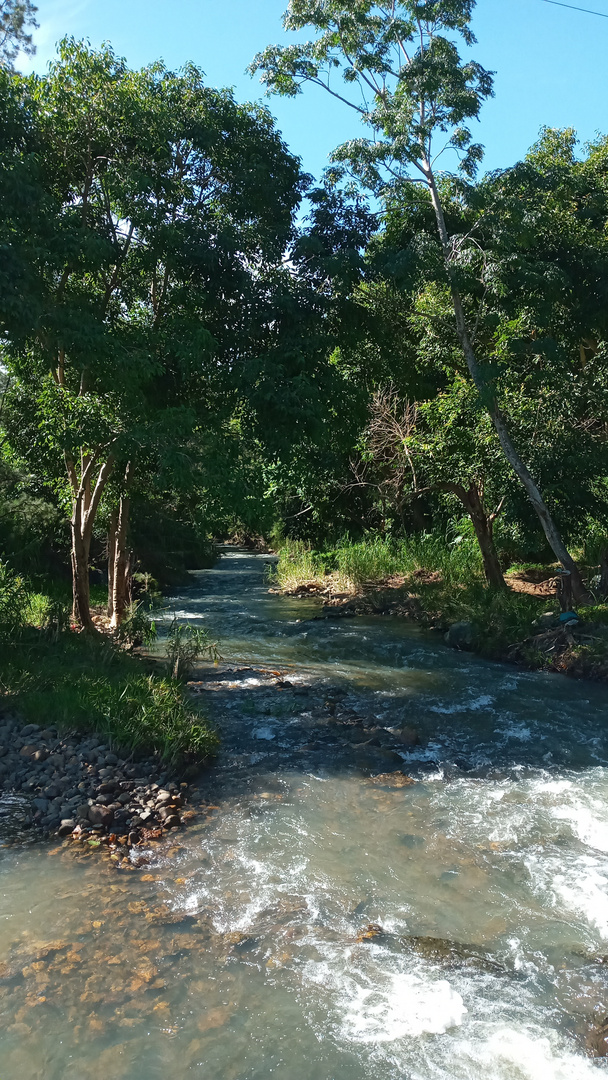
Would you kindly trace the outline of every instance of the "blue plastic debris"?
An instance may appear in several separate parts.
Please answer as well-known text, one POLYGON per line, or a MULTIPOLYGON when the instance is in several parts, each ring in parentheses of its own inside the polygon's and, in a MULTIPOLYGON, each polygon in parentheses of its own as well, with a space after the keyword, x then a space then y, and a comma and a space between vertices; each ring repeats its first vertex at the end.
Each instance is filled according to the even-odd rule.
POLYGON ((562 625, 578 623, 580 621, 578 616, 575 612, 569 611, 571 612, 562 612, 559 617, 559 620, 562 625))

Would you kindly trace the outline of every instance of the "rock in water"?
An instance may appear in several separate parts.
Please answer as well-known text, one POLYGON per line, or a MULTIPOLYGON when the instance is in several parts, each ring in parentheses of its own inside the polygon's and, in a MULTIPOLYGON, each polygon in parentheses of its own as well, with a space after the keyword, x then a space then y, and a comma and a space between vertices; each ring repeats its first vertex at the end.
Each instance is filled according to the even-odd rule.
POLYGON ((445 640, 448 645, 453 648, 463 650, 469 650, 473 648, 476 636, 475 629, 472 623, 467 621, 462 621, 451 625, 445 636, 445 640))
POLYGON ((595 1056, 602 1057, 608 1056, 608 1016, 601 1023, 593 1026, 587 1037, 587 1047, 595 1056))

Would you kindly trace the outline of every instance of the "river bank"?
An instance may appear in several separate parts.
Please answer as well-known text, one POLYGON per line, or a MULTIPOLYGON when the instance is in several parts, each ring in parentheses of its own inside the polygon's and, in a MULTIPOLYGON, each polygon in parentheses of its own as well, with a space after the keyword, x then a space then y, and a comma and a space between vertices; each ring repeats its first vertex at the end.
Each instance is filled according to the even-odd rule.
POLYGON ((566 625, 561 624, 555 572, 519 571, 506 576, 508 590, 495 593, 476 581, 466 584, 444 580, 439 572, 417 571, 408 575, 397 575, 371 582, 348 582, 336 575, 326 574, 275 588, 278 593, 301 600, 315 597, 323 602, 320 618, 338 618, 387 616, 406 619, 442 635, 451 647, 502 662, 512 663, 527 669, 554 672, 577 678, 608 681, 608 603, 578 610, 577 617, 566 625))
POLYGON ((42 729, 36 724, 25 724, 15 716, 0 715, 0 790, 11 796, 18 830, 33 829, 40 838, 56 835, 96 847, 105 846, 117 864, 126 858, 130 849, 160 838, 167 830, 178 829, 196 814, 186 806, 188 785, 175 780, 176 771, 167 769, 156 755, 148 756, 128 754, 121 756, 94 734, 60 733, 53 727, 42 729))

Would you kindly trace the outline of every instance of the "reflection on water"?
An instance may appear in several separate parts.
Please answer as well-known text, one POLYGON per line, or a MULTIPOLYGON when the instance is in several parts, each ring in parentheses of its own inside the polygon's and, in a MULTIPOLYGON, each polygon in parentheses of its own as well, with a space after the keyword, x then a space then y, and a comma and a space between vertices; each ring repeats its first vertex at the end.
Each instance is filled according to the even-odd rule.
POLYGON ((311 621, 316 605, 268 596, 262 578, 263 558, 230 554, 172 603, 184 619, 201 619, 221 636, 227 667, 198 672, 199 696, 223 729, 224 747, 218 766, 199 781, 205 802, 193 827, 152 848, 145 863, 124 872, 80 847, 6 846, 0 854, 0 1077, 5 1080, 194 1078, 204 1080, 469 1080, 582 1080, 605 1072, 605 1062, 585 1055, 585 1034, 608 1010, 608 758, 604 688, 530 674, 451 653, 434 637, 394 621, 311 621), (404 724, 420 733, 415 747, 398 741, 404 724))

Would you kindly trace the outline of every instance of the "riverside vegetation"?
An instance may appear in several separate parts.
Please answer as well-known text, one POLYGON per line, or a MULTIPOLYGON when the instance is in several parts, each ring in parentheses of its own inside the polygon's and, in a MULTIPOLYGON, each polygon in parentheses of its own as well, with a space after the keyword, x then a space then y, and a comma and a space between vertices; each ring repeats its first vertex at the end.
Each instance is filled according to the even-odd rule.
POLYGON ((31 48, 32 4, 5 4, 0 68, 0 426, 1 680, 6 707, 43 729, 92 731, 123 752, 155 752, 163 761, 204 760, 216 743, 212 729, 188 704, 182 658, 211 642, 176 631, 169 675, 124 647, 144 637, 149 599, 214 560, 213 538, 258 537, 280 550, 279 586, 322 590, 330 610, 391 610, 450 632, 455 644, 572 673, 605 676, 608 581, 608 245, 608 139, 580 148, 574 131, 545 129, 524 160, 501 172, 478 177, 482 153, 470 131, 493 87, 493 76, 459 47, 474 48, 472 0, 381 5, 293 0, 285 16, 287 30, 311 30, 313 43, 268 48, 251 63, 268 92, 296 96, 310 83, 330 90, 329 75, 344 79, 340 98, 362 121, 362 136, 334 150, 331 166, 318 181, 304 173, 267 109, 206 85, 202 71, 192 64, 175 73, 159 62, 134 71, 110 48, 64 39, 46 75, 21 76, 11 66, 18 48, 31 48), (433 164, 445 148, 455 167, 439 172, 433 164), (553 584, 568 581, 559 612, 553 584), (369 583, 386 585, 382 598, 369 596, 369 583))
POLYGON ((471 537, 457 536, 451 540, 433 534, 422 534, 407 541, 374 540, 356 543, 345 541, 332 549, 315 551, 301 542, 285 542, 280 549, 278 561, 270 576, 274 586, 287 595, 323 597, 325 617, 360 615, 391 615, 411 619, 444 633, 448 644, 495 659, 513 661, 531 668, 541 668, 581 677, 608 679, 608 604, 599 602, 585 606, 565 623, 560 622, 557 569, 548 565, 513 566, 505 576, 508 589, 489 590, 484 582, 481 554, 471 537))

